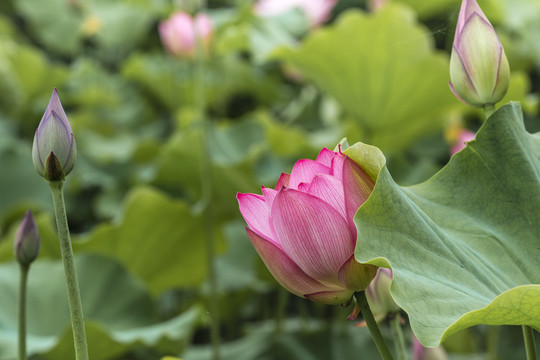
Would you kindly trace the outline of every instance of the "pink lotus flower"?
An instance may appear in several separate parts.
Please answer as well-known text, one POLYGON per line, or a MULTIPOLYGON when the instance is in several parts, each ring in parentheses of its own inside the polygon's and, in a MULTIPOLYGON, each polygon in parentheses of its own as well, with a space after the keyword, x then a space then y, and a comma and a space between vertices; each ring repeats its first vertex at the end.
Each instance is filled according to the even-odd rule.
POLYGON ((336 4, 337 0, 259 0, 255 5, 255 13, 261 16, 266 17, 276 16, 287 12, 297 8, 304 12, 309 20, 312 27, 318 26, 327 21, 335 4, 336 4))
POLYGON ((159 24, 159 31, 162 42, 169 53, 174 56, 179 57, 189 58, 194 56, 196 51, 196 34, 200 37, 203 47, 207 50, 212 33, 213 27, 211 20, 206 14, 199 14, 193 19, 189 14, 182 12, 176 12, 167 20, 159 24))
POLYGON ((315 161, 306 159, 300 160, 294 165, 291 174, 282 174, 274 189, 262 187, 262 195, 237 193, 240 211, 247 223, 247 233, 252 243, 269 270, 279 283, 289 291, 299 296, 315 301, 330 304, 344 303, 357 291, 364 290, 376 274, 377 266, 358 264, 354 258, 357 231, 353 219, 356 212, 371 194, 375 183, 360 166, 342 153, 323 149, 315 161))
POLYGON ((475 106, 482 106, 495 103, 501 100, 506 93, 509 86, 510 76, 510 70, 508 61, 501 43, 493 27, 475 0, 463 0, 460 11, 456 29, 450 61, 450 87, 455 96, 464 103, 475 106))

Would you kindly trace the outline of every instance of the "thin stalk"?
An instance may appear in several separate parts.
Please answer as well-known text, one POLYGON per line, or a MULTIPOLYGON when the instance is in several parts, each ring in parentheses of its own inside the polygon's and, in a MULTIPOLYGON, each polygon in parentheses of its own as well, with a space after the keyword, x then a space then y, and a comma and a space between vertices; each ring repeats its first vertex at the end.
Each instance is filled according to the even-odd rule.
POLYGON ((18 360, 26 360, 26 304, 27 282, 29 267, 31 266, 20 264, 19 300, 18 298, 18 360))
MULTIPOLYGON (((204 51, 201 37, 196 26, 194 26, 194 31, 196 39, 195 74, 195 100, 198 122, 200 129, 200 142, 202 158, 201 171, 201 179, 202 187, 200 205, 202 208, 202 215, 204 219, 204 226, 206 250, 207 254, 209 283, 209 306, 211 317, 211 328, 212 360, 220 360, 220 329, 219 308, 217 288, 217 276, 215 266, 214 223, 214 218, 212 202, 213 198, 212 162, 209 145, 210 129, 210 125, 205 114, 206 105, 205 88, 205 66, 204 51)), ((201 1, 200 11, 204 11, 206 6, 205 1, 201 1)))
POLYGON ((401 317, 398 312, 391 321, 391 328, 398 360, 407 360, 408 356, 407 355, 407 350, 402 328, 401 323, 401 317))
POLYGON ((383 360, 393 360, 393 357, 383 337, 373 316, 371 311, 364 291, 356 292, 354 295, 360 307, 361 312, 369 330, 374 341, 383 360))
POLYGON ((80 292, 75 267, 74 258, 65 208, 63 192, 63 181, 48 182, 52 194, 59 240, 66 279, 69 305, 72 327, 76 360, 88 360, 88 352, 80 292))
POLYGON ((486 120, 495 112, 495 104, 487 104, 483 106, 484 111, 486 120))
POLYGON ((530 326, 524 325, 522 327, 524 339, 525 346, 526 350, 527 360, 535 360, 537 359, 535 342, 533 330, 530 326))

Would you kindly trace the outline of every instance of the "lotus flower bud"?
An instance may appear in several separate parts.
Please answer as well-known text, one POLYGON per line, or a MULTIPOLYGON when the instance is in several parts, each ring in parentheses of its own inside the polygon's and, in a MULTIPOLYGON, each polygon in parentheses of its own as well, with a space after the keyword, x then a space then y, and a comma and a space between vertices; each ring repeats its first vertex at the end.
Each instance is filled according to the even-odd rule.
POLYGON ((51 98, 39 125, 36 131, 33 144, 32 155, 34 166, 38 173, 48 181, 58 181, 62 180, 70 173, 74 166, 77 154, 76 150, 76 146, 72 130, 58 96, 56 88, 53 91, 51 98))
POLYGON ((305 159, 297 161, 290 174, 282 174, 274 189, 262 187, 262 195, 254 194, 237 194, 240 211, 248 225, 247 234, 266 266, 279 283, 289 291, 299 296, 318 302, 330 304, 344 303, 351 298, 354 292, 364 290, 375 276, 378 267, 356 262, 354 255, 357 231, 353 218, 358 209, 370 195, 374 186, 374 181, 359 165, 342 153, 323 149, 315 161, 305 159))
POLYGON ((28 210, 23 219, 20 226, 16 232, 14 244, 14 256, 21 265, 26 266, 30 265, 38 256, 40 248, 40 237, 31 210, 28 210))
POLYGON ((494 29, 475 0, 463 0, 460 11, 454 39, 450 62, 450 75, 451 79, 450 86, 453 93, 463 102, 470 105, 479 107, 494 104, 503 98, 509 88, 510 68, 503 47, 494 29))
POLYGON ((390 293, 390 287, 393 276, 392 270, 384 268, 379 268, 375 277, 366 290, 366 296, 372 312, 375 319, 378 321, 382 320, 389 314, 400 310, 400 307, 395 302, 390 293))
POLYGON ((259 0, 255 5, 254 11, 258 16, 267 17, 277 16, 292 10, 296 8, 301 10, 307 17, 312 27, 317 27, 327 21, 330 16, 331 12, 337 1, 338 0, 259 0))
POLYGON ((448 360, 448 357, 445 351, 442 347, 431 348, 427 348, 421 345, 417 338, 413 334, 413 344, 412 349, 413 353, 412 360, 448 360))
POLYGON ((159 31, 162 42, 168 52, 172 55, 181 58, 194 58, 196 51, 196 35, 200 38, 204 49, 208 50, 209 43, 212 35, 213 27, 211 19, 207 15, 202 13, 193 18, 188 14, 184 12, 176 12, 170 16, 168 20, 160 23, 159 27, 159 31))

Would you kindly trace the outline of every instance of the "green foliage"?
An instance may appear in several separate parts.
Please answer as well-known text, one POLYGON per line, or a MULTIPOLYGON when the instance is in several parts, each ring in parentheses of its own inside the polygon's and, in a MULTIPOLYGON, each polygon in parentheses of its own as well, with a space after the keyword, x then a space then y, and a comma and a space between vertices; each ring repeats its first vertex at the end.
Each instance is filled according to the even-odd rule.
MULTIPOLYGON (((168 321, 160 321, 157 315, 155 304, 145 287, 128 273, 119 263, 109 258, 95 255, 85 255, 77 258, 76 262, 85 317, 88 321, 87 327, 90 356, 95 359, 112 359, 141 344, 165 352, 175 351, 187 343, 200 316, 200 311, 196 307, 168 321)), ((34 262, 31 268, 28 289, 28 353, 44 353, 48 359, 58 359, 71 358, 73 353, 73 344, 71 332, 65 282, 62 263, 58 261, 42 261, 34 262)), ((14 263, 0 265, 0 345, 0 357, 7 359, 15 358, 17 325, 16 313, 12 308, 18 289, 18 265, 14 263)))
POLYGON ((155 294, 159 294, 169 288, 193 286, 199 283, 204 279, 206 272, 206 259, 203 234, 197 230, 203 227, 203 219, 199 216, 193 215, 185 202, 172 200, 162 193, 147 187, 133 189, 126 199, 122 219, 119 224, 104 224, 98 227, 81 243, 76 244, 75 250, 106 255, 114 258, 121 262, 129 271, 145 282, 146 286, 155 294))
MULTIPOLYGON (((195 13, 199 1, 139 0, 0 0, 0 282, 0 358, 13 358, 16 341, 14 317, 18 270, 12 261, 14 234, 26 209, 33 209, 42 240, 41 254, 30 273, 30 347, 36 358, 71 359, 73 355, 50 191, 32 167, 30 144, 53 87, 57 87, 78 144, 78 161, 64 187, 68 216, 82 284, 91 359, 139 360, 158 359, 166 355, 188 359, 210 359, 208 267, 204 235, 207 223, 200 213, 208 206, 212 209, 222 338, 223 359, 345 359, 377 356, 366 330, 344 320, 352 310, 320 306, 286 293, 272 278, 247 237, 235 198, 236 192, 260 192, 260 185, 274 187, 281 172, 289 172, 297 159, 315 157, 322 147, 332 148, 343 137, 381 147, 350 148, 347 153, 374 165, 366 168, 374 179, 381 170, 376 192, 362 210, 382 214, 383 226, 360 225, 361 233, 376 234, 378 248, 370 250, 374 259, 386 257, 397 273, 393 291, 423 342, 436 345, 441 339, 449 352, 463 360, 485 357, 511 360, 524 358, 519 327, 487 327, 471 325, 537 321, 537 301, 525 301, 537 292, 533 260, 536 248, 512 242, 512 248, 526 253, 502 259, 500 249, 529 227, 506 228, 508 223, 537 216, 533 194, 519 204, 509 189, 517 185, 525 163, 513 160, 525 151, 506 151, 513 138, 528 139, 538 147, 538 135, 526 135, 514 114, 508 131, 489 150, 485 140, 497 136, 492 118, 480 133, 478 141, 452 159, 445 170, 424 184, 404 188, 395 184, 415 184, 428 179, 449 161, 451 123, 476 131, 485 117, 480 110, 463 106, 448 90, 448 55, 460 0, 392 0, 376 13, 366 12, 366 1, 339 0, 326 26, 313 28, 300 8, 269 18, 254 14, 252 0, 209 0, 208 12, 215 26, 205 66, 204 80, 213 194, 209 203, 202 196, 203 133, 195 102, 195 61, 170 57, 159 41, 158 23, 183 5, 195 13), (437 236, 426 235, 422 243, 450 259, 439 261, 432 251, 409 246, 405 231, 396 234, 388 230, 407 225, 410 212, 399 211, 398 202, 403 201, 437 231, 437 236), (474 155, 477 150, 494 152, 485 158, 498 161, 490 169, 512 168, 512 179, 505 188, 500 173, 491 180, 474 155), (523 299, 521 310, 531 313, 525 320, 510 312, 503 318, 500 309, 523 299), (434 202, 443 198, 451 205, 442 207, 434 202), (532 208, 522 216, 516 209, 532 208), (471 208, 451 207, 458 202, 471 208)), ((511 87, 504 101, 520 100, 529 130, 540 131, 538 116, 538 0, 479 0, 502 40, 512 68, 511 87)), ((429 229, 412 222, 415 234, 429 229)), ((515 112, 503 107, 497 117, 515 112)), ((362 244, 362 260, 371 259, 362 244)), ((535 152, 527 161, 535 165, 535 152)), ((523 186, 535 190, 535 182, 523 186)))
POLYGON ((476 324, 502 325, 528 325, 540 329, 539 315, 540 276, 536 264, 540 255, 538 246, 539 224, 540 172, 540 136, 525 133, 520 107, 515 103, 504 106, 492 115, 478 133, 476 139, 461 152, 454 156, 444 169, 427 182, 412 187, 398 187, 385 168, 381 169, 374 191, 369 199, 359 210, 355 219, 359 231, 356 253, 357 260, 393 268, 394 276, 391 291, 397 303, 409 314, 413 330, 421 342, 428 346, 435 346, 448 335, 476 324))
POLYGON ((388 153, 403 150, 421 135, 441 128, 444 120, 443 112, 458 104, 446 87, 448 80, 448 63, 447 56, 434 51, 426 30, 418 24, 410 10, 401 6, 389 4, 379 12, 371 15, 359 12, 348 12, 332 27, 315 32, 297 49, 284 49, 276 53, 276 57, 288 61, 322 89, 337 100, 353 117, 347 124, 348 136, 361 138, 388 153), (399 137, 390 129, 399 129, 399 137))

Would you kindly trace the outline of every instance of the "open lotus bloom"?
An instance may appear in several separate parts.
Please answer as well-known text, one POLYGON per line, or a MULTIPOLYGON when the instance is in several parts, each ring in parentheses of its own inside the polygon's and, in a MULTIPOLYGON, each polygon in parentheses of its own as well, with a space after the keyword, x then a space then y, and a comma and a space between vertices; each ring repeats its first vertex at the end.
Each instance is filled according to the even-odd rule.
POLYGON ((461 101, 474 106, 483 106, 487 104, 494 104, 502 99, 508 90, 510 75, 509 64, 500 41, 494 29, 475 0, 463 0, 460 11, 455 34, 450 63, 451 90, 461 101))
POLYGON ((255 13, 261 16, 267 17, 280 15, 296 8, 301 10, 305 14, 309 21, 311 26, 314 27, 318 26, 327 21, 335 4, 336 4, 337 0, 259 0, 255 5, 255 13))
POLYGON ((262 195, 238 193, 237 197, 240 210, 248 226, 247 233, 256 250, 269 270, 279 283, 292 293, 321 303, 336 304, 343 303, 350 299, 354 292, 364 290, 375 276, 378 268, 372 265, 359 264, 354 258, 357 231, 353 219, 357 210, 366 200, 373 190, 374 182, 360 166, 342 153, 323 149, 315 161, 306 159, 300 160, 294 165, 291 174, 282 174, 274 189, 262 187, 262 195))

